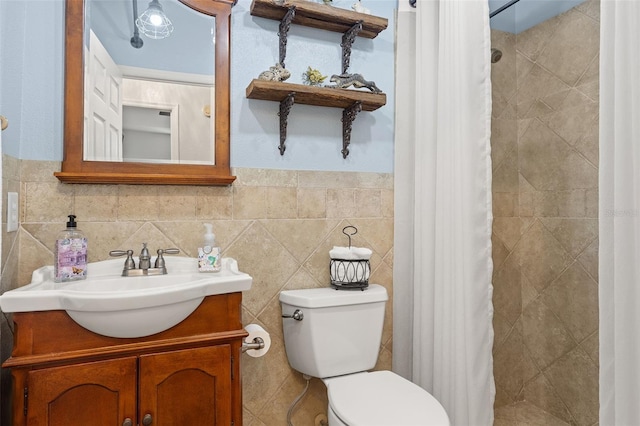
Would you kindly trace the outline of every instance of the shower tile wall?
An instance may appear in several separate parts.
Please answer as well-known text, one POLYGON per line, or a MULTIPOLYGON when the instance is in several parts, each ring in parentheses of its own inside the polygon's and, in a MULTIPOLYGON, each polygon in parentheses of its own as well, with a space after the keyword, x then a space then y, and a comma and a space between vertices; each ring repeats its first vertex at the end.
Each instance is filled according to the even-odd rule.
MULTIPOLYGON (((176 246, 186 255, 195 256, 204 231, 203 222, 211 222, 224 255, 237 259, 241 269, 254 277, 253 288, 243 294, 243 323, 260 323, 271 335, 272 343, 269 353, 261 358, 242 357, 245 426, 285 425, 288 407, 305 386, 301 375, 289 367, 284 349, 278 296, 279 290, 328 286, 328 251, 335 245, 346 245, 348 241, 341 231, 345 225, 355 225, 359 231, 353 240, 353 245, 369 247, 373 250, 371 280, 385 286, 392 298, 393 234, 393 178, 392 174, 235 169, 237 180, 232 187, 141 186, 129 185, 64 185, 52 176, 61 165, 56 162, 17 160, 6 155, 3 159, 3 190, 19 191, 21 199, 20 216, 21 227, 17 233, 3 233, 2 258, 2 290, 28 283, 32 269, 52 263, 55 234, 64 227, 67 213, 78 215, 79 227, 87 234, 90 244, 89 261, 108 259, 108 251, 117 248, 136 248, 146 241, 151 248, 176 246)), ((293 421, 297 426, 313 426, 317 415, 327 411, 326 389, 320 380, 313 378, 310 391, 294 412, 293 421)), ((387 306, 382 346, 377 368, 388 370, 391 366, 392 301, 387 306)), ((11 335, 2 317, 2 352, 5 359, 11 348, 11 335)), ((3 401, 7 390, 2 388, 3 401)), ((8 377, 3 369, 4 383, 8 377)))
POLYGON ((598 153, 599 1, 590 0, 569 11, 517 35, 492 31, 492 46, 503 51, 503 59, 492 66, 493 98, 493 133, 492 137, 494 192, 494 296, 495 316, 494 369, 497 391, 496 408, 523 401, 538 407, 565 422, 578 425, 592 425, 598 422, 598 218, 598 153))

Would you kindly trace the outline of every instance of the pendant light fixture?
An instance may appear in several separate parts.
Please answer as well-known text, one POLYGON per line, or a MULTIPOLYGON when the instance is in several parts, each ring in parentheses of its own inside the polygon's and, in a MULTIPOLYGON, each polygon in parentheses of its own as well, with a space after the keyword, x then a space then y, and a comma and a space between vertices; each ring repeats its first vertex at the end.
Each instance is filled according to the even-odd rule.
POLYGON ((158 0, 152 0, 145 11, 136 19, 136 27, 146 36, 152 39, 162 39, 168 37, 173 30, 173 25, 165 14, 158 0))

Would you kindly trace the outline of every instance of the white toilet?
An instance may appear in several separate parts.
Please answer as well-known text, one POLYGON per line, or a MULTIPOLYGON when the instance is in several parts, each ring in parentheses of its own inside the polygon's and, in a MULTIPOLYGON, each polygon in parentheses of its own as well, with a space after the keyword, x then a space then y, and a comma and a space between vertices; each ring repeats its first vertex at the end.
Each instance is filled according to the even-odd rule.
POLYGON ((287 356, 291 367, 306 375, 322 379, 327 386, 329 405, 329 426, 393 426, 428 425, 449 426, 449 420, 445 410, 433 396, 420 387, 390 371, 366 372, 375 366, 380 348, 386 302, 388 298, 386 288, 373 284, 363 291, 337 290, 330 288, 306 289, 282 291, 280 297, 283 319, 284 338, 287 356))

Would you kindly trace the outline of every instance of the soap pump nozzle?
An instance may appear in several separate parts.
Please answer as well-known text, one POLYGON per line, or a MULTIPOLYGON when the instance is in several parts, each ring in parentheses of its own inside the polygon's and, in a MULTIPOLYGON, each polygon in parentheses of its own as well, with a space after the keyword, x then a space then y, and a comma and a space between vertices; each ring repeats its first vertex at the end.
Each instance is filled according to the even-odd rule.
POLYGON ((210 252, 213 246, 214 248, 215 244, 215 235, 213 232, 213 225, 210 223, 204 223, 205 229, 206 227, 206 232, 204 235, 204 245, 203 250, 204 248, 205 252, 210 252))
POLYGON ((74 215, 68 215, 69 220, 66 224, 67 228, 75 228, 77 227, 77 223, 75 222, 76 216, 74 215))

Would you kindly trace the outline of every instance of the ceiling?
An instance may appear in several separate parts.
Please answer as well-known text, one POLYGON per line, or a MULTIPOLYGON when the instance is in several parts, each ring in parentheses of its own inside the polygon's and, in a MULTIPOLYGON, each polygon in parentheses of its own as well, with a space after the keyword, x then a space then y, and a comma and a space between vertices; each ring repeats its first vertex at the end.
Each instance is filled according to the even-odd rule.
MULTIPOLYGON (((568 10, 585 1, 586 0, 521 0, 492 18, 490 22, 492 30, 494 29, 516 34, 526 30, 542 22, 568 10)), ((512 0, 489 0, 489 6, 491 13, 512 0)))

